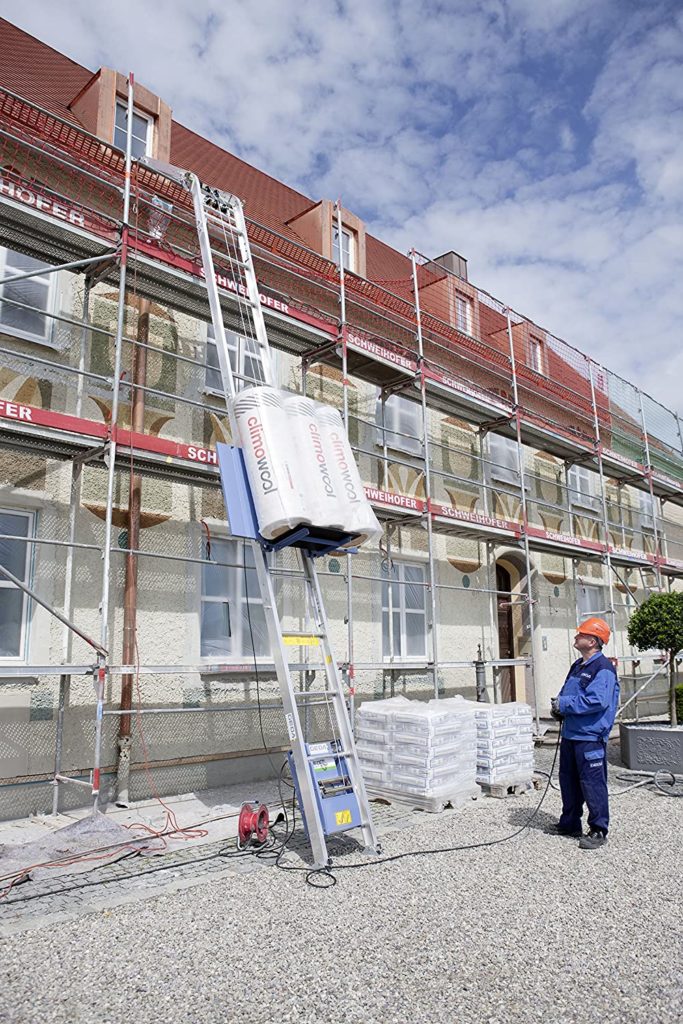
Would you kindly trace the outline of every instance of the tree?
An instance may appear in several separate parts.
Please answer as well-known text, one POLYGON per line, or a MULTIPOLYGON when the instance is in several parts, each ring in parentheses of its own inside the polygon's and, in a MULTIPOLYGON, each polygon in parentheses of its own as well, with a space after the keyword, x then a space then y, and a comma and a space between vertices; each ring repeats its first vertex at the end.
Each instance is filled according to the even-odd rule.
POLYGON ((683 647, 683 592, 670 592, 653 595, 636 609, 629 621, 627 632, 629 643, 638 650, 659 649, 667 652, 670 688, 669 697, 671 720, 673 726, 677 725, 676 699, 676 656, 683 647))

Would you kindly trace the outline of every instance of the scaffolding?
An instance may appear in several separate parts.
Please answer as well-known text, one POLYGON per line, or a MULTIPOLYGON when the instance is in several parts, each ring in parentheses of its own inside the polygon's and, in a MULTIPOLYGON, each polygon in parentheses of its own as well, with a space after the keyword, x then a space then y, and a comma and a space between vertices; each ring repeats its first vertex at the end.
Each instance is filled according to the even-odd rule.
MULTIPOLYGON (((188 196, 172 180, 77 127, 8 92, 0 94, 0 221, 8 250, 23 257, 1 280, 0 446, 5 453, 4 478, 28 509, 24 520, 8 511, 0 541, 26 551, 24 579, 3 562, 2 573, 23 600, 45 606, 58 625, 48 629, 47 660, 0 659, 0 677, 10 689, 29 677, 58 685, 56 722, 37 706, 33 720, 54 722, 54 757, 52 769, 16 771, 6 785, 53 784, 53 810, 88 793, 97 800, 104 774, 116 777, 119 794, 127 800, 130 769, 132 720, 201 720, 207 751, 187 753, 195 725, 186 725, 182 743, 174 744, 160 728, 154 768, 161 788, 178 786, 176 769, 288 748, 266 649, 231 659, 202 651, 200 660, 173 664, 139 656, 137 625, 141 593, 149 595, 148 616, 161 616, 165 587, 221 587, 217 572, 253 572, 240 546, 219 530, 224 517, 218 487, 214 441, 231 439, 225 407, 212 387, 210 351, 209 312, 188 196), (35 529, 35 479, 59 492, 68 512, 65 521, 43 510, 41 536, 35 529), (166 521, 177 504, 194 530, 192 542, 179 535, 150 546, 147 530, 166 521), (200 692, 178 706, 152 699, 165 692, 167 679, 201 679, 200 692), (68 275, 67 302, 56 309, 36 304, 36 288, 68 275), (98 575, 98 606, 74 622, 77 593, 98 575), (217 680, 245 699, 214 703, 209 680, 217 680), (49 601, 38 593, 31 569, 39 562, 49 601), (29 318, 43 335, 41 344, 19 326, 29 318), (76 743, 92 748, 92 758, 74 761, 76 743), (112 607, 112 583, 123 588, 122 609, 112 607), (250 696, 254 673, 265 693, 250 696), (152 480, 157 504, 142 495, 152 480), (88 691, 86 680, 95 685, 95 715, 88 691)), ((519 694, 535 707, 537 729, 544 709, 539 691, 542 603, 553 609, 570 562, 574 593, 607 583, 605 614, 623 645, 623 624, 637 594, 675 585, 683 569, 683 439, 679 417, 618 376, 467 281, 447 264, 412 252, 402 263, 406 275, 378 284, 338 264, 259 223, 247 222, 271 344, 299 366, 286 383, 339 404, 371 501, 386 531, 378 552, 332 559, 322 577, 336 608, 348 698, 418 691, 435 697, 474 685, 476 668, 487 673, 488 696, 498 701, 519 694), (453 610, 476 597, 465 641, 453 652, 445 640, 460 629, 453 610), (359 644, 358 604, 381 604, 374 634, 359 644), (509 615, 519 641, 509 657, 496 648, 503 615, 509 615), (500 559, 513 569, 507 586, 496 575, 500 559), (457 584, 442 569, 448 562, 461 574, 457 584), (400 560, 406 547, 421 556, 415 563, 400 560)), ((241 337, 235 276, 215 254, 224 321, 235 337, 235 372, 245 381, 261 381, 259 362, 241 337)), ((312 737, 326 726, 314 690, 316 665, 305 657, 297 667, 301 689, 312 692, 306 715, 312 737)), ((659 655, 636 655, 623 647, 617 654, 635 692, 659 655)), ((282 600, 294 616, 301 595, 283 562, 282 600)), ((341 202, 334 213, 341 238, 341 202)), ((568 630, 575 612, 563 609, 568 630)))

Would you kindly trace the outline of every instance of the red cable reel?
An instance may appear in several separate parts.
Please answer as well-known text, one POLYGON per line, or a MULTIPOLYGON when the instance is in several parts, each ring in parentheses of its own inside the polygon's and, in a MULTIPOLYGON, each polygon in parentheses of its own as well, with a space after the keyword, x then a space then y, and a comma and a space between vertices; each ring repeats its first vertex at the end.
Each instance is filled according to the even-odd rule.
POLYGON ((238 821, 237 847, 241 849, 251 844, 258 845, 263 845, 268 838, 269 830, 269 812, 265 804, 246 802, 241 805, 238 821))

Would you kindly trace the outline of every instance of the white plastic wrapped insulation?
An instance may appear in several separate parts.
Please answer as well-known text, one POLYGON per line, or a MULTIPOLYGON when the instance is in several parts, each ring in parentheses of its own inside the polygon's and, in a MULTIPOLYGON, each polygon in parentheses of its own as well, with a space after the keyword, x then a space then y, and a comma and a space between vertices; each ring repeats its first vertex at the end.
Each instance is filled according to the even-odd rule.
POLYGON ((382 529, 366 496, 365 491, 340 413, 336 408, 315 402, 316 415, 328 458, 328 463, 338 482, 337 486, 342 497, 345 515, 343 528, 349 532, 360 534, 357 540, 351 542, 351 546, 359 546, 382 535, 382 529))
POLYGON ((284 407, 288 425, 290 457, 296 470, 296 482, 303 496, 306 513, 313 525, 325 529, 344 529, 347 517, 340 493, 340 484, 329 462, 327 448, 323 440, 315 403, 303 395, 284 394, 284 407))
POLYGON ((295 464, 300 469, 296 448, 291 442, 291 432, 283 403, 283 392, 271 387, 259 386, 244 389, 235 397, 233 405, 239 440, 242 449, 260 531, 265 538, 271 540, 300 524, 310 525, 311 520, 294 471, 295 464))

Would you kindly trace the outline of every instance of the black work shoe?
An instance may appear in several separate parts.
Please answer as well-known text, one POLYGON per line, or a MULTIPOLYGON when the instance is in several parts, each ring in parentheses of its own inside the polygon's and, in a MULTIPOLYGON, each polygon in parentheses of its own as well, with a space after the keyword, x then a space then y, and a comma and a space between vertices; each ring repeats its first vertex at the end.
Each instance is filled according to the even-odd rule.
POLYGON ((557 824, 551 824, 544 831, 548 834, 552 835, 575 838, 582 838, 582 831, 580 827, 575 830, 569 830, 562 828, 557 824))
POLYGON ((608 843, 607 837, 605 834, 598 830, 591 829, 588 834, 581 838, 578 845, 580 849, 589 850, 599 849, 608 843))

